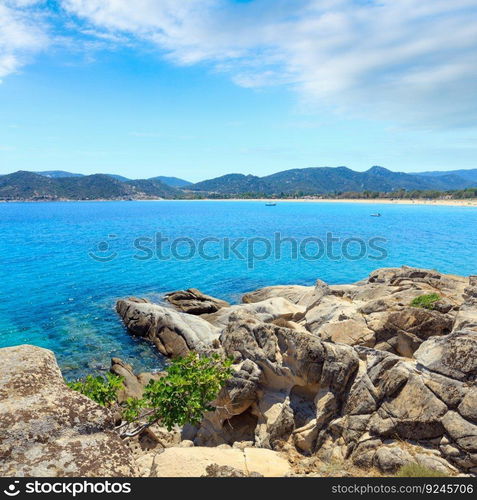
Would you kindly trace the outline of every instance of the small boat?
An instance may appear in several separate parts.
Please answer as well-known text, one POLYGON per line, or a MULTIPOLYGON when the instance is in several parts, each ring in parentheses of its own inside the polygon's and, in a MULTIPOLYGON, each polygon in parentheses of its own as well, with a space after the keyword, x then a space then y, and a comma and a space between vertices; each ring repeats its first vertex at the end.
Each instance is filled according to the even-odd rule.
POLYGON ((269 206, 276 206, 276 203, 274 202, 268 202, 264 205, 269 206))
POLYGON ((381 217, 381 214, 379 213, 374 213, 370 215, 373 217, 381 217))

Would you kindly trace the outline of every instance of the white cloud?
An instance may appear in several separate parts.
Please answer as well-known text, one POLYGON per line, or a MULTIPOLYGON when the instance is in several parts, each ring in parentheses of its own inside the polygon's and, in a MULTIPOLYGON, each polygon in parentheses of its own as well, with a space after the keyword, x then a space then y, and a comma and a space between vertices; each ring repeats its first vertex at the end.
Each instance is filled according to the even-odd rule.
POLYGON ((238 4, 225 0, 135 0, 62 0, 64 8, 99 28, 128 34, 156 44, 177 64, 191 64, 204 61, 212 62, 218 70, 228 72, 237 84, 250 87, 278 84, 293 85, 309 106, 324 106, 358 114, 413 123, 437 124, 441 126, 466 125, 476 121, 477 113, 477 0, 285 0, 259 0, 238 4))
MULTIPOLYGON (((239 3, 229 0, 58 0, 64 10, 65 26, 72 25, 71 31, 98 40, 98 47, 107 50, 115 46, 141 42, 157 48, 176 64, 209 63, 214 69, 228 74, 237 85, 251 87, 284 84, 296 90, 308 109, 331 108, 349 114, 422 125, 448 127, 474 124, 477 118, 477 0, 256 0, 239 3)), ((0 11, 0 76, 16 70, 23 63, 24 55, 41 45, 43 31, 31 29, 33 24, 21 14, 36 7, 36 0, 6 0, 0 11), (3 32, 10 23, 4 22, 5 14, 15 18, 13 23, 16 42, 12 44, 3 32)))
POLYGON ((45 48, 48 43, 48 39, 43 22, 43 15, 37 8, 42 2, 35 0, 4 0, 0 5, 0 80, 7 75, 15 72, 28 61, 31 55, 45 48))

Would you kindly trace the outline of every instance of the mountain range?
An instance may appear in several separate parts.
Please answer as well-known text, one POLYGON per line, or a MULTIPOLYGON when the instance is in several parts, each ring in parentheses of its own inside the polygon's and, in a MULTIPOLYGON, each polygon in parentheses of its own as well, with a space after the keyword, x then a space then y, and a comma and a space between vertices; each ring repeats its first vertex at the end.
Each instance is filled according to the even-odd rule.
POLYGON ((5 200, 93 200, 152 199, 163 198, 170 199, 180 197, 182 192, 155 179, 133 180, 120 181, 113 176, 105 174, 98 174, 83 176, 61 176, 51 177, 28 171, 19 171, 11 174, 0 176, 0 199, 5 200))
POLYGON ((268 195, 277 195, 281 193, 295 195, 323 194, 352 191, 358 192, 369 191, 389 192, 401 189, 410 190, 456 190, 476 186, 477 182, 451 172, 443 172, 439 175, 425 175, 394 172, 379 166, 375 166, 364 172, 357 172, 345 167, 325 167, 287 170, 263 177, 239 174, 230 174, 213 179, 204 181, 188 186, 190 190, 230 195, 248 193, 256 193, 268 195))
MULTIPOLYGON (((161 176, 156 176, 147 180, 154 180, 159 181, 169 186, 174 187, 185 187, 192 184, 191 182, 175 177, 161 176)), ((53 178, 78 177, 85 177, 85 174, 71 173, 66 171, 60 170, 53 170, 49 171, 45 171, 33 172, 46 177, 53 178)), ((102 174, 107 175, 120 181, 126 182, 133 180, 123 176, 114 174, 102 174)))
POLYGON ((469 169, 465 170, 455 170, 451 172, 433 171, 419 173, 422 176, 441 177, 447 173, 451 173, 462 178, 472 182, 474 186, 477 185, 477 169, 469 169))
POLYGON ((109 200, 148 199, 175 199, 201 197, 239 196, 243 195, 288 196, 321 195, 348 192, 376 191, 385 193, 403 189, 407 191, 420 190, 435 190, 440 191, 459 190, 477 186, 477 169, 440 172, 407 173, 393 172, 380 166, 375 166, 364 172, 357 172, 345 167, 322 167, 287 170, 263 177, 240 174, 229 174, 193 184, 177 177, 157 176, 152 178, 132 180, 119 175, 105 174, 83 175, 58 170, 38 172, 20 171, 10 174, 0 176, 0 200, 90 200, 105 199, 109 200))

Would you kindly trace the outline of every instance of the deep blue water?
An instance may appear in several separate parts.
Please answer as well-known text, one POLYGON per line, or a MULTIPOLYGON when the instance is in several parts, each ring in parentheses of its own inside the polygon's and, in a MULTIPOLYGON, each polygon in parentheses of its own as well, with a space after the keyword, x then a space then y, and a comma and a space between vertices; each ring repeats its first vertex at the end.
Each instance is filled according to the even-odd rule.
MULTIPOLYGON (((108 367, 111 356, 118 356, 130 362, 138 370, 161 368, 162 360, 146 342, 132 338, 124 329, 114 310, 115 301, 122 297, 137 295, 159 300, 163 292, 190 287, 236 302, 242 293, 263 286, 277 284, 313 284, 318 277, 330 283, 345 283, 361 279, 378 267, 408 265, 435 268, 440 271, 467 275, 477 273, 477 209, 468 207, 318 203, 279 203, 274 207, 267 207, 261 202, 158 202, 1 203, 0 281, 2 289, 0 304, 0 347, 28 343, 50 348, 55 352, 65 376, 71 379, 90 371, 108 367), (315 260, 291 253, 292 242, 282 243, 280 259, 274 252, 269 258, 252 263, 232 253, 228 258, 223 258, 227 238, 244 255, 248 241, 236 243, 238 238, 264 238, 274 243, 278 231, 282 238, 295 238, 298 243, 311 236, 325 241, 327 232, 341 240, 332 244, 333 254, 315 260), (170 256, 170 241, 175 238, 192 238, 176 245, 176 258, 159 259, 150 240, 141 240, 139 244, 152 250, 139 250, 133 245, 136 238, 153 238, 159 232, 170 240, 162 244, 164 257, 170 256), (387 256, 380 260, 374 259, 382 253, 367 245, 365 255, 358 259, 361 243, 347 243, 348 259, 342 256, 343 240, 351 237, 367 242, 372 238, 386 238, 373 243, 386 251, 387 256), (206 254, 219 259, 204 259, 196 254, 188 259, 183 258, 201 239, 210 237, 220 240, 208 240, 204 246, 206 254), (370 217, 371 212, 381 212, 382 218, 370 217)), ((310 257, 319 250, 316 243, 308 242, 305 249, 310 257)), ((263 255, 266 243, 255 240, 255 253, 263 255)))

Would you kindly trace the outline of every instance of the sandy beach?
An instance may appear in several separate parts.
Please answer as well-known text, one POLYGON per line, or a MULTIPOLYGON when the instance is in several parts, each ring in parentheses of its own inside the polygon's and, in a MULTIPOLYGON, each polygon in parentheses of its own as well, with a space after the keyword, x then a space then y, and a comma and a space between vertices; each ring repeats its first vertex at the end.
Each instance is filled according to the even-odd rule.
MULTIPOLYGON (((410 205, 437 205, 448 206, 471 207, 477 207, 477 199, 473 200, 418 200, 374 199, 300 199, 298 200, 276 200, 276 202, 305 202, 328 203, 353 203, 376 204, 387 204, 410 205)), ((253 200, 256 201, 262 201, 266 202, 271 200, 253 200)))
POLYGON ((260 202, 267 203, 274 202, 278 204, 283 203, 354 203, 375 205, 384 204, 409 205, 425 205, 444 206, 467 207, 477 207, 477 199, 469 200, 412 200, 390 199, 323 199, 319 198, 287 199, 269 199, 265 198, 249 199, 232 198, 226 199, 136 199, 132 200, 116 199, 107 200, 103 199, 77 200, 68 200, 64 199, 58 200, 0 200, 0 203, 66 203, 79 202, 83 203, 94 202, 128 202, 132 201, 147 202, 208 202, 260 202))
POLYGON ((457 207, 477 207, 477 199, 469 200, 421 200, 387 199, 323 199, 319 198, 287 199, 241 199, 217 199, 183 200, 136 200, 139 201, 182 201, 207 202, 213 201, 220 202, 260 202, 267 203, 271 202, 280 203, 356 203, 376 205, 381 204, 414 205, 456 206, 457 207))

